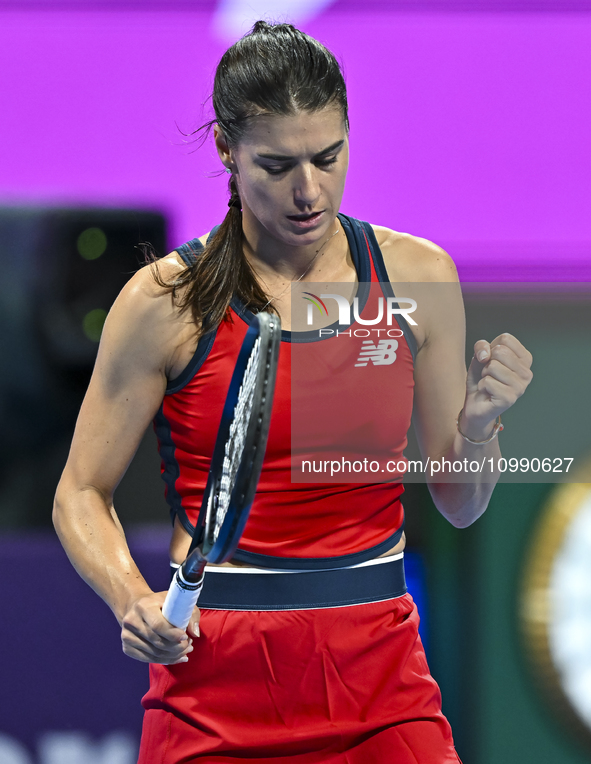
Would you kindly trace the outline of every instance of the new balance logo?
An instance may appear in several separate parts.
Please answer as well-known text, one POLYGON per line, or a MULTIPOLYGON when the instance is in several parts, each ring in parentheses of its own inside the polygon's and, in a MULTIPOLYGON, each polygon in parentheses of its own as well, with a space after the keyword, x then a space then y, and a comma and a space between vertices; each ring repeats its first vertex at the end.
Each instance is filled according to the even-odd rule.
POLYGON ((355 367, 367 366, 370 360, 375 365, 391 365, 396 359, 396 350, 398 347, 398 340, 379 340, 376 346, 372 341, 368 340, 362 342, 362 348, 356 363, 355 367))

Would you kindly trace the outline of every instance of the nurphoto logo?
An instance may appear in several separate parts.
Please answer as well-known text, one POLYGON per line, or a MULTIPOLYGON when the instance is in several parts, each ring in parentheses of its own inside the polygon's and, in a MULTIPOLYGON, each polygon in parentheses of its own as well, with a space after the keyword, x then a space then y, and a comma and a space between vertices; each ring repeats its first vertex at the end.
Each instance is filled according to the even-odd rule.
MULTIPOLYGON (((407 323, 411 325, 418 325, 410 315, 417 309, 417 302, 411 298, 405 298, 387 297, 385 301, 383 297, 378 298, 378 309, 376 318, 364 318, 360 317, 359 298, 355 297, 353 301, 353 311, 351 316, 351 306, 347 298, 340 294, 332 293, 317 295, 310 292, 304 292, 302 298, 308 302, 307 311, 307 325, 312 326, 314 322, 314 307, 318 310, 321 316, 328 316, 329 312, 325 300, 331 299, 337 301, 339 316, 338 321, 339 325, 349 325, 353 322, 363 326, 379 324, 383 322, 385 313, 387 326, 392 326, 394 316, 399 315, 403 316, 407 323), (400 303, 407 304, 411 307, 399 307, 400 303)), ((326 329, 319 332, 326 334, 326 329)))

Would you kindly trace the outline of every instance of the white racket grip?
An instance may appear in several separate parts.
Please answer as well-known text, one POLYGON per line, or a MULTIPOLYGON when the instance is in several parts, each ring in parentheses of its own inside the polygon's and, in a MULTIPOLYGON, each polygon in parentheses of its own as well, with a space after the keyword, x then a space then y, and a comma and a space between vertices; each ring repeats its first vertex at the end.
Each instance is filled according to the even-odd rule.
POLYGON ((197 583, 187 582, 183 576, 181 566, 177 570, 170 585, 162 610, 164 616, 172 625, 182 629, 186 629, 202 589, 204 576, 202 575, 200 579, 197 583))

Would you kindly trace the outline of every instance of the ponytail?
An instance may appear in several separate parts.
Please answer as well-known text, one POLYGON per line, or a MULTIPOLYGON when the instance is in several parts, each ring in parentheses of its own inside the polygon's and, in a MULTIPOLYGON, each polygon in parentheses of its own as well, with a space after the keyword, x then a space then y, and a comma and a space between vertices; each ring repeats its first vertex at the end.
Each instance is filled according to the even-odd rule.
POLYGON ((163 280, 158 270, 157 259, 153 256, 148 257, 153 267, 153 276, 158 285, 170 291, 177 305, 182 311, 190 309, 195 323, 202 335, 212 331, 225 319, 232 297, 237 296, 247 308, 256 313, 264 309, 276 312, 269 302, 269 298, 260 285, 243 252, 243 236, 241 202, 233 175, 229 182, 230 197, 226 216, 215 233, 209 240, 192 265, 188 266, 172 284, 163 280), (180 298, 179 291, 188 285, 186 290, 180 298))

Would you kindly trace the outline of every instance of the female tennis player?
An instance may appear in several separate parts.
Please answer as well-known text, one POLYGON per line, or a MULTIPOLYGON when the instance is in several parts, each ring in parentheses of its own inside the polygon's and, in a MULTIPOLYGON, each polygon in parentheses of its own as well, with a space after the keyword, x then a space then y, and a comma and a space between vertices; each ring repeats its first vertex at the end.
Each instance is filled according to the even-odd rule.
MULTIPOLYGON (((362 222, 339 212, 347 172, 349 148, 346 85, 334 56, 318 42, 287 24, 259 23, 224 54, 215 76, 213 136, 223 166, 230 176, 229 210, 220 226, 135 274, 114 304, 104 328, 95 369, 78 421, 71 452, 56 494, 54 515, 57 531, 77 571, 111 607, 122 628, 123 650, 128 656, 151 664, 140 763, 242 762, 446 764, 459 761, 417 631, 418 614, 404 584, 401 482, 292 483, 290 472, 291 348, 307 343, 328 352, 335 345, 334 332, 320 339, 290 331, 292 283, 370 284, 387 291, 383 283, 452 285, 444 311, 436 299, 417 305, 414 324, 398 315, 395 354, 391 342, 379 363, 362 361, 347 371, 346 384, 355 389, 358 404, 347 411, 346 425, 386 444, 393 459, 403 455, 413 402, 423 458, 467 462, 498 457, 499 416, 521 396, 532 378, 530 353, 510 333, 477 341, 468 372, 464 362, 463 310, 454 266, 448 254, 426 240, 362 222), (113 506, 113 494, 151 420, 155 422, 174 528, 169 552, 174 565, 185 559, 203 494, 224 398, 240 344, 255 313, 276 311, 284 327, 268 445, 257 495, 239 547, 230 563, 206 569, 204 590, 186 633, 168 623, 161 613, 165 592, 152 593, 132 559, 113 506), (375 389, 387 392, 375 417, 375 389)), ((430 485, 437 509, 456 527, 468 526, 485 511, 495 481, 474 474, 469 482, 430 485)), ((388 136, 379 135, 374 146, 376 161, 390 148, 388 136)), ((335 379, 335 397, 344 384, 345 376, 335 379)))

